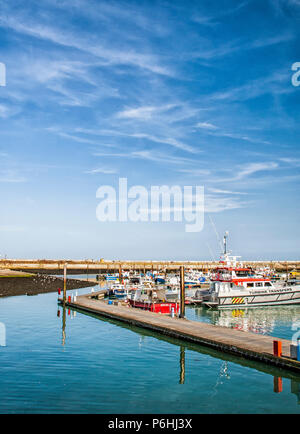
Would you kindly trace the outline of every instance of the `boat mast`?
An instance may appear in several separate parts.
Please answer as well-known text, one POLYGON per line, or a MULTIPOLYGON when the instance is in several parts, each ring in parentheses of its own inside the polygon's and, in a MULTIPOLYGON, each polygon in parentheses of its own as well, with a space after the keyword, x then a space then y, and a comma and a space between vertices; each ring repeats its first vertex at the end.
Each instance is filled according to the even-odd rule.
POLYGON ((228 233, 229 235, 228 231, 226 231, 223 239, 224 251, 224 255, 227 255, 227 243, 228 233))

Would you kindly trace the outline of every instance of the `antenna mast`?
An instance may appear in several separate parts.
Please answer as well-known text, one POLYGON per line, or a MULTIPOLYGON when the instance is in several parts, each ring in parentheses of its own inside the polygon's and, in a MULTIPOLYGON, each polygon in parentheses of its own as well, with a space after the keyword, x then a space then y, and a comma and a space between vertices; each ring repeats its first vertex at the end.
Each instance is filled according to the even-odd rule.
POLYGON ((227 253, 227 239, 229 234, 228 231, 226 231, 223 239, 224 249, 224 255, 228 254, 227 253))

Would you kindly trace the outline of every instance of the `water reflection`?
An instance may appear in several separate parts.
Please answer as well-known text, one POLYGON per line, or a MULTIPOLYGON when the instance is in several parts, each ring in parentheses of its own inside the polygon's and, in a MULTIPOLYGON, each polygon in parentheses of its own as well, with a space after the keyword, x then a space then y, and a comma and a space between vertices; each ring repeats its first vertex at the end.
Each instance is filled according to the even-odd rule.
POLYGON ((297 402, 299 406, 300 404, 300 381, 291 380, 291 393, 295 394, 297 398, 297 402))
POLYGON ((184 384, 185 380, 185 348, 184 346, 180 346, 180 375, 179 382, 180 384, 184 384))
POLYGON ((67 307, 63 306, 62 323, 62 343, 63 347, 65 345, 66 337, 66 330, 65 332, 66 326, 66 308, 67 307))
MULTIPOLYGON (((88 313, 81 311, 85 315, 92 317, 99 320, 113 324, 119 327, 127 329, 139 335, 139 341, 138 345, 140 349, 145 341, 147 336, 155 338, 160 341, 164 341, 179 347, 179 384, 185 385, 186 381, 186 351, 192 351, 202 354, 206 354, 221 361, 220 369, 216 376, 216 383, 212 390, 212 397, 216 394, 219 386, 225 382, 229 381, 234 378, 234 373, 230 373, 230 365, 231 363, 257 370, 273 377, 273 392, 277 394, 283 392, 283 378, 290 380, 290 389, 291 393, 296 395, 297 399, 297 404, 300 405, 300 376, 293 372, 262 363, 241 358, 231 355, 206 347, 197 344, 187 343, 182 344, 181 340, 169 337, 134 326, 131 326, 117 320, 102 318, 94 314, 88 313)), ((234 313, 230 318, 229 311, 213 312, 215 324, 224 325, 224 320, 241 318, 234 313)), ((62 306, 62 344, 65 345, 66 341, 66 308, 62 306)), ((267 311, 261 308, 261 312, 257 311, 257 315, 262 315, 267 314, 267 318, 262 320, 269 324, 270 319, 268 316, 272 314, 272 309, 267 311)), ((286 319, 298 314, 292 310, 280 313, 281 317, 286 319)), ((76 309, 72 308, 70 318, 76 318, 76 309)), ((247 326, 253 322, 248 321, 247 326)), ((255 316, 256 320, 259 317, 255 316)))
POLYGON ((300 306, 286 306, 270 307, 253 308, 217 310, 208 309, 203 307, 189 308, 189 318, 201 321, 208 321, 212 324, 236 329, 237 330, 248 331, 261 334, 271 334, 278 325, 289 324, 289 329, 292 330, 293 324, 296 324, 300 316, 300 306))

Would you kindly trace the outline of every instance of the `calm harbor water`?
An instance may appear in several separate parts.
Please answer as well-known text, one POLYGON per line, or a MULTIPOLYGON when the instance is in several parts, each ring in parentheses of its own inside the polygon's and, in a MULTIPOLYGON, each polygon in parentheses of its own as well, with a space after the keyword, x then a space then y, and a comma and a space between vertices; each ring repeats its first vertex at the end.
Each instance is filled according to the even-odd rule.
MULTIPOLYGON (((125 326, 118 322, 108 321, 73 311, 69 314, 57 306, 57 293, 49 293, 31 297, 21 296, 0 299, 0 320, 6 327, 6 346, 0 346, 0 388, 1 392, 0 413, 169 413, 300 413, 300 377, 288 372, 232 357, 204 348, 187 344, 138 329, 125 326), (274 383, 278 377, 282 377, 282 393, 274 392, 274 383)), ((291 307, 255 309, 243 312, 238 310, 225 312, 209 311, 202 308, 187 308, 186 315, 189 319, 204 321, 290 339, 295 331, 296 322, 300 315, 300 307, 291 307)), ((78 293, 85 293, 91 289, 80 289, 78 293)))

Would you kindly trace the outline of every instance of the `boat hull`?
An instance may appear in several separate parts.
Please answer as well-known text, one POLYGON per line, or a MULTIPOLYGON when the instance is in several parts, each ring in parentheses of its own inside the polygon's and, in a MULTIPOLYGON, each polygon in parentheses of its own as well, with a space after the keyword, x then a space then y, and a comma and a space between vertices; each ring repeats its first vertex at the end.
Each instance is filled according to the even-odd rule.
POLYGON ((155 278, 155 283, 160 284, 164 284, 165 283, 165 279, 163 278, 155 278))
POLYGON ((234 296, 230 295, 226 296, 219 296, 217 300, 217 307, 220 308, 248 307, 265 306, 286 305, 295 304, 300 304, 300 291, 288 291, 284 292, 264 294, 252 294, 242 295, 244 294, 234 296))

